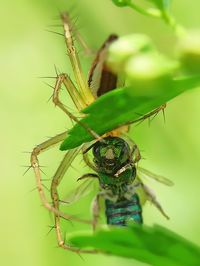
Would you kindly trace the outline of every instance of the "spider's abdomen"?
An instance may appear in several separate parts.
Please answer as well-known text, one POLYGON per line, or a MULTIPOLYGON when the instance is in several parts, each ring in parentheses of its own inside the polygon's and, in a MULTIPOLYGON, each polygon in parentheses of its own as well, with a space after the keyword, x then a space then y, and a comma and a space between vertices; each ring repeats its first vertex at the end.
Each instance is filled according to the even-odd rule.
POLYGON ((105 200, 106 210, 107 224, 112 225, 117 225, 126 226, 126 222, 129 221, 133 221, 140 224, 143 222, 142 217, 142 209, 140 204, 138 195, 134 194, 130 200, 126 200, 120 201, 115 203, 109 200, 105 200))

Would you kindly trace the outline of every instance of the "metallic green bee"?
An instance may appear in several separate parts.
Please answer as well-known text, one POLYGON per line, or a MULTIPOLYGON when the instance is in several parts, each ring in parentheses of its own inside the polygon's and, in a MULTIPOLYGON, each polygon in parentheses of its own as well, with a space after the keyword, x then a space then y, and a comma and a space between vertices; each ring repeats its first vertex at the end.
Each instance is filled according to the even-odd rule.
MULTIPOLYGON (((100 186, 100 192, 95 197, 92 203, 91 212, 92 210, 94 228, 98 224, 98 220, 100 211, 100 198, 105 199, 105 212, 107 219, 107 224, 112 225, 120 225, 125 226, 127 222, 132 221, 138 223, 143 223, 142 214, 142 206, 148 198, 168 220, 169 218, 165 213, 160 204, 157 200, 155 195, 150 187, 143 183, 142 178, 146 177, 152 178, 160 182, 170 186, 173 184, 170 180, 152 173, 147 170, 140 167, 136 168, 136 164, 140 159, 140 153, 135 143, 131 140, 132 145, 131 149, 128 143, 123 138, 109 136, 104 138, 104 142, 97 141, 86 149, 83 154, 86 154, 92 148, 94 166, 92 167, 96 172, 98 174, 88 173, 79 178, 78 181, 86 179, 80 186, 69 194, 64 200, 67 201, 71 204, 78 200, 81 197, 89 193, 93 190, 94 181, 93 180, 97 178, 100 186)), ((86 162, 90 162, 88 158, 86 162)))
POLYGON ((141 183, 140 182, 133 184, 136 177, 136 170, 135 163, 132 158, 132 156, 135 150, 136 145, 131 152, 129 145, 123 139, 116 137, 106 137, 104 143, 99 142, 95 143, 93 148, 94 162, 98 170, 98 177, 100 185, 103 191, 98 194, 98 196, 102 196, 106 199, 105 201, 106 209, 107 223, 113 225, 125 225, 127 220, 132 220, 138 223, 142 223, 142 210, 136 190, 141 183))

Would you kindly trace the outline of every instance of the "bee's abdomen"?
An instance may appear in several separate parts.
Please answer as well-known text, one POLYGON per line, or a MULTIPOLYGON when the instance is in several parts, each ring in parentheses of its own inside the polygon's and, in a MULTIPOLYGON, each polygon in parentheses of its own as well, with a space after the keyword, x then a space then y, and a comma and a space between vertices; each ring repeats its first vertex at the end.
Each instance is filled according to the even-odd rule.
POLYGON ((120 225, 125 226, 127 221, 133 221, 137 223, 142 223, 142 209, 140 204, 138 195, 134 194, 130 200, 126 200, 120 201, 115 203, 109 200, 105 200, 106 210, 107 224, 114 225, 120 225))

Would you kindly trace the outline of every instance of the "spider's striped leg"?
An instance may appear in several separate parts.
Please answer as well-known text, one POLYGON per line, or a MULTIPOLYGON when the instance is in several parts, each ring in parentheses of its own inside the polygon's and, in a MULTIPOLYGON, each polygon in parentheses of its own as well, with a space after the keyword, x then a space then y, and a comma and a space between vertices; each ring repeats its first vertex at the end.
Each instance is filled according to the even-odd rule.
POLYGON ((95 50, 94 52, 91 48, 90 49, 84 40, 77 31, 75 26, 71 20, 70 19, 67 13, 66 13, 61 16, 65 16, 65 20, 69 26, 71 31, 73 34, 73 35, 82 47, 83 48, 85 53, 87 56, 91 56, 95 54, 95 50))
MULTIPOLYGON (((53 95, 53 102, 62 110, 73 120, 77 123, 81 125, 83 127, 89 132, 97 139, 102 142, 103 141, 104 141, 102 137, 101 137, 95 132, 91 129, 85 125, 80 121, 70 112, 67 109, 64 105, 59 99, 58 95, 59 95, 60 88, 62 83, 64 83, 65 86, 68 91, 72 88, 70 95, 74 93, 73 89, 74 85, 72 86, 73 83, 72 82, 66 74, 59 74, 56 79, 56 83, 53 95)), ((75 94, 74 94, 75 96, 79 94, 75 94)), ((79 108, 82 109, 82 108, 83 107, 79 108)), ((81 97, 80 99, 82 99, 81 97)))
POLYGON ((31 166, 33 167, 36 179, 36 182, 37 188, 39 192, 42 203, 46 209, 47 208, 50 211, 66 219, 78 221, 88 223, 92 223, 89 221, 85 221, 76 217, 60 212, 60 211, 50 204, 45 195, 41 178, 39 166, 38 155, 47 150, 57 145, 64 140, 67 136, 67 132, 64 132, 36 146, 33 150, 31 154, 31 159, 30 157, 31 162, 31 166))
POLYGON ((94 98, 92 94, 84 77, 79 59, 76 49, 74 45, 70 30, 70 22, 68 17, 66 13, 63 13, 61 16, 63 20, 64 26, 64 31, 65 39, 67 47, 67 51, 72 65, 74 74, 78 87, 78 89, 84 100, 86 104, 87 105, 91 104, 94 100, 94 98))
POLYGON ((82 149, 83 153, 83 159, 88 166, 96 172, 98 172, 98 169, 91 163, 89 158, 88 153, 84 153, 85 149, 86 150, 88 146, 87 144, 84 144, 82 149))
MULTIPOLYGON (((74 159, 77 155, 81 148, 81 147, 74 149, 67 152, 61 163, 58 168, 53 178, 51 186, 51 195, 53 203, 54 208, 59 211, 59 197, 58 193, 57 188, 61 181, 64 175, 74 159)), ((70 246, 66 244, 65 243, 62 237, 60 225, 60 217, 59 213, 55 213, 55 225, 57 237, 58 242, 59 246, 65 249, 70 250, 74 252, 89 253, 94 253, 97 251, 91 250, 81 250, 70 246)), ((77 221, 91 223, 90 221, 84 220, 77 218, 77 221)))
POLYGON ((122 125, 122 126, 129 125, 133 124, 146 119, 147 118, 151 117, 152 115, 156 115, 159 111, 163 110, 163 112, 166 107, 166 104, 164 104, 160 106, 151 112, 133 121, 127 122, 123 124, 122 125))

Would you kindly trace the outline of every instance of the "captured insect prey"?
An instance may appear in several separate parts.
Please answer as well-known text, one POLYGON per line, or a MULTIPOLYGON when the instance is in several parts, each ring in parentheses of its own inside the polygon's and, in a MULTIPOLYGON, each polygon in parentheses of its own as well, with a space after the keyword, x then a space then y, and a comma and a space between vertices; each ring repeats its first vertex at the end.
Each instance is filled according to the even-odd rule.
POLYGON ((63 248, 74 252, 91 253, 95 253, 97 250, 83 250, 65 243, 61 226, 60 219, 64 219, 89 224, 94 231, 99 224, 99 218, 101 210, 100 201, 101 197, 104 201, 105 211, 108 225, 117 226, 127 226, 129 222, 143 224, 142 211, 142 207, 148 199, 167 219, 169 219, 151 188, 142 181, 146 178, 150 178, 169 186, 174 185, 171 181, 161 176, 154 174, 147 170, 137 165, 141 158, 139 149, 133 140, 125 134, 129 131, 130 124, 138 121, 142 121, 147 118, 158 113, 158 111, 163 110, 166 106, 165 104, 147 114, 143 114, 137 121, 130 121, 126 124, 121 124, 109 131, 104 132, 100 134, 69 111, 67 107, 60 101, 59 94, 62 84, 65 87, 75 106, 81 117, 86 116, 81 111, 105 95, 124 86, 125 82, 125 78, 118 75, 109 69, 106 63, 109 46, 119 38, 115 35, 110 35, 98 51, 90 67, 87 81, 84 77, 78 55, 73 40, 72 35, 77 39, 79 43, 87 53, 93 54, 79 35, 66 12, 60 15, 63 22, 64 34, 64 38, 66 43, 68 56, 69 56, 77 86, 67 74, 57 74, 54 90, 52 98, 54 104, 60 108, 68 117, 91 134, 93 140, 82 144, 78 147, 66 151, 63 159, 53 177, 51 183, 50 192, 51 202, 48 201, 47 192, 44 191, 43 184, 41 177, 38 155, 53 147, 62 143, 70 135, 66 131, 36 146, 33 150, 31 156, 31 165, 35 174, 38 191, 43 205, 54 214, 55 220, 55 227, 58 243, 63 248), (68 169, 79 153, 82 153, 83 159, 85 164, 92 172, 86 173, 78 179, 78 186, 67 195, 63 201, 59 198, 58 187, 68 169), (95 196, 91 204, 92 219, 87 220, 61 211, 61 205, 71 205, 89 193, 93 193, 93 187, 97 179, 99 183, 98 192, 95 196), (91 154, 93 158, 91 162, 91 154))

